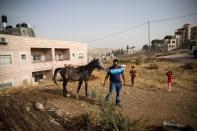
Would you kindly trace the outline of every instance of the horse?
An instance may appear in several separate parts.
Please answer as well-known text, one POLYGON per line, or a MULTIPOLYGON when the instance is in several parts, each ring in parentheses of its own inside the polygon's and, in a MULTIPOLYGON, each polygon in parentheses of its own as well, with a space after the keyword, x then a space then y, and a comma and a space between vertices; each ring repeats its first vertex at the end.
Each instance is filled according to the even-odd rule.
POLYGON ((69 94, 66 88, 67 83, 70 81, 79 81, 77 92, 76 99, 78 99, 78 94, 80 89, 83 82, 84 80, 85 84, 85 94, 88 98, 88 81, 91 75, 95 68, 97 68, 99 70, 103 69, 104 71, 104 67, 103 65, 99 59, 93 59, 91 62, 86 65, 77 67, 77 68, 71 66, 67 66, 62 68, 59 68, 55 69, 54 74, 52 79, 55 84, 57 85, 56 78, 58 72, 60 72, 60 74, 63 80, 63 85, 62 83, 63 89, 63 94, 64 98, 65 96, 69 97, 69 94))

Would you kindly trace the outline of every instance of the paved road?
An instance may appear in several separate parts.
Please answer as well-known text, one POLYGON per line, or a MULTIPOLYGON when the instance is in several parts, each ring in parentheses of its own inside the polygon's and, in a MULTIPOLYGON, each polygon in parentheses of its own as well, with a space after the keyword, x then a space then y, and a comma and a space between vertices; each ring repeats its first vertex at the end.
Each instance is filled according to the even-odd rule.
POLYGON ((176 54, 165 56, 157 57, 162 61, 167 61, 176 62, 187 63, 197 61, 197 59, 193 57, 194 56, 186 53, 182 54, 176 54))

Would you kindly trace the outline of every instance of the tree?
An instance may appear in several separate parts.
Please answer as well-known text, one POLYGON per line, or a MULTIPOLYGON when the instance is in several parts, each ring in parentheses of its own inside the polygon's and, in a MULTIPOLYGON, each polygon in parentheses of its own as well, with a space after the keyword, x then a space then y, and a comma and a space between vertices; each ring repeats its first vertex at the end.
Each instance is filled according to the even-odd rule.
POLYGON ((155 52, 161 51, 161 47, 163 42, 163 40, 155 39, 156 40, 152 40, 151 43, 151 50, 153 51, 157 51, 155 52))
POLYGON ((144 51, 149 50, 149 46, 146 44, 145 44, 142 49, 142 50, 146 50, 144 51))
POLYGON ((155 39, 156 40, 152 40, 151 43, 151 47, 153 47, 154 48, 159 46, 162 45, 163 41, 163 40, 155 39))

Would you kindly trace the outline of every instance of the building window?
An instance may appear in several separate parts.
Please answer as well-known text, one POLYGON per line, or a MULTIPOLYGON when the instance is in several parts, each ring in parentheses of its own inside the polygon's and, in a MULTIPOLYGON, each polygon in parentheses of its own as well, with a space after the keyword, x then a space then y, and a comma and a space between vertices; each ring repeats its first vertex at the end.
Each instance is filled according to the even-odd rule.
POLYGON ((12 64, 11 55, 0 55, 0 65, 7 65, 12 64))
POLYGON ((38 81, 43 79, 43 74, 36 74, 34 75, 35 81, 35 82, 39 82, 38 81))
POLYGON ((72 53, 72 57, 76 57, 75 53, 72 53))
POLYGON ((33 55, 33 61, 42 61, 42 56, 40 55, 33 55))
POLYGON ((0 45, 7 45, 9 43, 7 42, 5 37, 0 37, 0 45))
POLYGON ((21 56, 21 60, 26 60, 26 54, 22 54, 21 56))
POLYGON ((175 41, 172 41, 172 43, 175 43, 175 41))
POLYGON ((26 59, 26 54, 21 54, 21 60, 25 61, 26 59))
POLYGON ((6 83, 2 83, 0 84, 0 88, 11 87, 13 86, 13 83, 12 82, 8 82, 6 83))
POLYGON ((171 45, 169 45, 169 48, 171 48, 171 45))
POLYGON ((27 59, 27 53, 25 52, 20 52, 20 60, 22 61, 26 61, 27 59))
POLYGON ((80 59, 84 58, 84 54, 83 53, 79 53, 79 57, 80 59))

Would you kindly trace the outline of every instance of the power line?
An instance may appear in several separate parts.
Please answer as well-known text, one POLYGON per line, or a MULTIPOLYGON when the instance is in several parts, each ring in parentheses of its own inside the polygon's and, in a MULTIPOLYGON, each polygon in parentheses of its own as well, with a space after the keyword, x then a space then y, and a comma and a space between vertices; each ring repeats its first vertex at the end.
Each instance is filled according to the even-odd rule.
POLYGON ((168 18, 157 20, 150 21, 150 23, 154 23, 159 22, 171 20, 180 19, 186 17, 194 16, 197 15, 197 13, 193 13, 193 14, 186 15, 175 17, 168 18))
POLYGON ((118 32, 108 35, 102 37, 92 40, 87 41, 86 43, 89 43, 97 41, 111 37, 121 34, 128 31, 133 30, 147 24, 147 23, 148 22, 144 23, 131 27, 118 32))
POLYGON ((150 52, 150 21, 148 21, 148 38, 149 50, 150 52))
POLYGON ((180 19, 186 17, 194 16, 197 15, 197 13, 193 13, 193 14, 186 15, 175 17, 167 18, 158 20, 154 20, 143 23, 132 27, 130 27, 121 31, 111 34, 105 36, 95 39, 87 41, 86 43, 90 43, 101 40, 109 38, 120 34, 124 33, 128 31, 130 31, 145 25, 147 24, 159 22, 171 20, 180 19))

